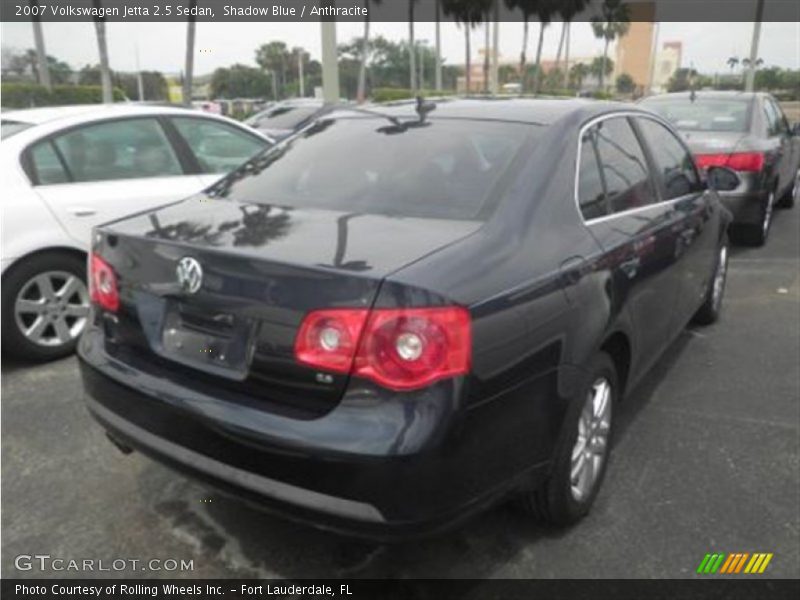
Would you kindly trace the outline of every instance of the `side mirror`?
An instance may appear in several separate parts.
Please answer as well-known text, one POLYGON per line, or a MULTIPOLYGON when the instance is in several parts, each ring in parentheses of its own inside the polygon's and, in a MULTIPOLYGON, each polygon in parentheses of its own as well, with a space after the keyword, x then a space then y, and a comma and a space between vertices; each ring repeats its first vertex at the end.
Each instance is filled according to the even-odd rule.
POLYGON ((717 191, 732 191, 738 188, 741 183, 739 175, 733 170, 727 167, 717 166, 708 167, 706 178, 709 187, 717 191))

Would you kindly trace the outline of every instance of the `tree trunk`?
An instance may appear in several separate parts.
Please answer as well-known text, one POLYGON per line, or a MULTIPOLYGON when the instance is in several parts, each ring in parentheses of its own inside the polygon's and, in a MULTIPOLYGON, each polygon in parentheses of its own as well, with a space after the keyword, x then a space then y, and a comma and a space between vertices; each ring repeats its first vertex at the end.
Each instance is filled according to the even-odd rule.
POLYGON ((466 47, 465 54, 466 58, 465 63, 465 82, 466 86, 465 93, 468 95, 471 91, 471 55, 470 32, 470 23, 465 23, 465 41, 466 47))
POLYGON ((435 68, 435 88, 438 92, 442 90, 442 75, 441 52, 440 25, 440 0, 436 0, 435 11, 436 9, 435 32, 435 57, 436 61, 435 68))
POLYGON ((543 45, 544 32, 547 25, 546 23, 541 23, 538 43, 536 57, 533 85, 532 91, 534 95, 538 94, 539 88, 541 64, 541 57, 543 45))
POLYGON ((182 95, 183 95, 183 104, 186 106, 191 106, 192 96, 193 71, 194 63, 194 55, 195 27, 196 23, 194 18, 190 16, 187 26, 185 65, 182 95))
POLYGON ((38 82, 42 85, 49 91, 51 90, 51 81, 44 40, 43 32, 41 23, 38 17, 32 17, 32 23, 33 27, 37 61, 37 67, 36 69, 38 82))
POLYGON ((560 81, 560 76, 559 72, 561 63, 561 58, 565 41, 567 23, 565 20, 562 24, 562 28, 557 51, 554 68, 557 77, 556 81, 556 85, 558 85, 560 81))
POLYGON ((298 73, 299 93, 300 97, 305 97, 304 67, 303 62, 303 53, 302 51, 298 53, 298 73))
POLYGON ((526 53, 529 35, 529 22, 526 14, 524 17, 522 50, 521 50, 519 67, 520 89, 520 94, 524 93, 525 88, 526 76, 525 70, 526 66, 526 53))
POLYGON ((603 63, 601 66, 600 73, 600 90, 605 92, 605 74, 607 66, 608 56, 609 41, 606 37, 604 48, 603 63))
POLYGON ((409 0, 409 49, 410 71, 410 88, 415 95, 417 91, 416 78, 416 55, 414 31, 414 0, 409 0))
POLYGON ((489 93, 489 82, 490 60, 490 32, 488 12, 484 23, 485 31, 484 47, 483 82, 484 93, 489 93))
POLYGON ((369 31, 370 26, 369 13, 369 0, 364 0, 364 8, 365 12, 364 25, 364 33, 362 45, 362 51, 361 62, 359 70, 358 87, 356 97, 358 104, 365 102, 366 72, 368 57, 369 31))
POLYGON ((95 20, 96 35, 98 44, 101 77, 102 95, 103 103, 113 103, 112 85, 106 38, 105 22, 101 20, 95 20))

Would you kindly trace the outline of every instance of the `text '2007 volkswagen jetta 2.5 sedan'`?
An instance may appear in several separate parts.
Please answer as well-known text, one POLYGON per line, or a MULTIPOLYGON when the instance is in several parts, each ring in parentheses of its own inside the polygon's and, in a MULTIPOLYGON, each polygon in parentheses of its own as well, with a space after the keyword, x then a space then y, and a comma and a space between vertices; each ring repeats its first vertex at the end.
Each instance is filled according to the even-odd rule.
POLYGON ((589 512, 607 465, 617 403, 692 318, 708 324, 717 317, 726 279, 728 215, 712 187, 736 186, 736 174, 720 167, 701 180, 686 147, 661 117, 622 105, 574 101, 464 99, 345 110, 332 113, 247 163, 199 196, 96 229, 90 259, 91 321, 78 347, 89 409, 121 450, 137 449, 173 467, 288 516, 328 528, 380 538, 430 533, 513 493, 547 522, 570 524, 589 512))

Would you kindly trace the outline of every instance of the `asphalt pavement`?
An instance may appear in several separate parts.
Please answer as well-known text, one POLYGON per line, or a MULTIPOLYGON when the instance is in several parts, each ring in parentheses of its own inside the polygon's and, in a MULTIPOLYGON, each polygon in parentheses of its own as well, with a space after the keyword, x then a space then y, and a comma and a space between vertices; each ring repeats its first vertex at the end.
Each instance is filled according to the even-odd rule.
POLYGON ((414 578, 691 577, 707 552, 767 552, 775 554, 764 576, 800 578, 800 208, 778 212, 766 248, 733 250, 723 316, 716 326, 686 330, 619 409, 615 448, 606 479, 591 515, 571 530, 555 531, 540 527, 512 504, 498 506, 455 531, 422 542, 386 546, 356 541, 281 520, 215 493, 137 454, 124 456, 112 446, 84 409, 75 358, 39 366, 2 361, 2 577, 118 576, 147 577, 414 578), (141 571, 141 565, 118 572, 89 573, 15 568, 15 556, 36 554, 69 559, 192 560, 193 571, 141 571))

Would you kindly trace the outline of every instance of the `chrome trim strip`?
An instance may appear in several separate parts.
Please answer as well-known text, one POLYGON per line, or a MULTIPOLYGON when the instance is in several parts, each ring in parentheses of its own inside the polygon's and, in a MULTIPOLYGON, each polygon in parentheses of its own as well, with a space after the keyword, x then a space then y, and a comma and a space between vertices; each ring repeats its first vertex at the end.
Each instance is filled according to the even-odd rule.
MULTIPOLYGON (((578 192, 580 168, 580 161, 583 135, 586 130, 597 123, 611 118, 622 117, 639 117, 653 120, 667 127, 668 130, 674 134, 673 127, 664 119, 656 115, 642 111, 628 111, 622 110, 603 114, 593 118, 581 126, 578 135, 578 143, 575 161, 574 185, 573 196, 576 209, 581 220, 586 226, 641 212, 658 207, 662 207, 682 199, 681 197, 662 201, 655 203, 587 220, 584 219, 579 202, 578 192)), ((674 136, 680 141, 679 135, 674 136)), ((681 142, 688 152, 688 148, 681 142)))
POLYGON ((114 428, 151 449, 193 469, 199 470, 219 479, 271 498, 340 517, 366 522, 379 523, 387 522, 377 507, 370 504, 333 496, 302 488, 266 477, 228 465, 157 436, 129 422, 106 408, 90 397, 85 397, 89 410, 102 422, 106 422, 114 428))

